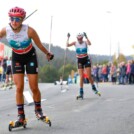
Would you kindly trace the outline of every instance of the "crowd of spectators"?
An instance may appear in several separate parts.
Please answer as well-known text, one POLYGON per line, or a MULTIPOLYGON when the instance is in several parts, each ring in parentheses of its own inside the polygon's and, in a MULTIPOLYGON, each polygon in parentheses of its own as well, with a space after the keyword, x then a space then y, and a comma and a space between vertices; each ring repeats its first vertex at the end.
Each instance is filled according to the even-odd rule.
POLYGON ((119 63, 117 66, 112 63, 111 64, 95 65, 92 67, 92 74, 96 82, 112 82, 114 84, 134 84, 134 61, 132 60, 128 60, 127 63, 123 62, 119 63))
MULTIPOLYGON (((92 68, 92 75, 95 81, 95 82, 99 83, 97 82, 111 82, 113 84, 124 84, 122 85, 129 84, 134 84, 134 60, 128 60, 125 64, 125 62, 118 63, 118 65, 116 65, 112 63, 105 64, 101 65, 93 65, 92 68)), ((78 79, 79 75, 77 71, 74 76, 74 78, 73 78, 69 75, 68 79, 68 83, 77 83, 78 81, 78 79)), ((84 72, 83 77, 84 84, 85 83, 89 83, 89 81, 87 77, 86 72, 84 72)))
MULTIPOLYGON (((9 67, 11 68, 11 58, 8 58, 7 56, 3 58, 0 62, 0 82, 6 82, 6 80, 8 75, 9 67), (10 63, 10 64, 9 65, 9 63, 10 63)), ((8 79, 9 79, 9 78, 8 77, 8 79)))

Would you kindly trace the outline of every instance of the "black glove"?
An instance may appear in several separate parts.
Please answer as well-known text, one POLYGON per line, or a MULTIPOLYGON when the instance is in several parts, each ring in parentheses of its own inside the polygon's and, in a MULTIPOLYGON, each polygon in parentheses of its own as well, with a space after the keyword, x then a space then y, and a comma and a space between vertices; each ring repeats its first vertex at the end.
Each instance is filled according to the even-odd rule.
POLYGON ((87 40, 87 35, 84 31, 83 34, 87 40))
POLYGON ((70 33, 69 34, 68 32, 67 37, 70 38, 70 33))
POLYGON ((54 54, 52 54, 50 58, 51 61, 54 57, 54 54))
POLYGON ((50 60, 52 60, 54 58, 54 54, 49 53, 46 55, 50 56, 50 60))

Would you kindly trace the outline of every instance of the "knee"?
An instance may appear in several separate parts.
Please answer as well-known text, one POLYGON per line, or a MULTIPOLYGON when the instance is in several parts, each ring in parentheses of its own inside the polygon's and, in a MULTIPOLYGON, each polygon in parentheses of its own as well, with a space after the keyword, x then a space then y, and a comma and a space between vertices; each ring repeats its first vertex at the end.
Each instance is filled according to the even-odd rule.
POLYGON ((16 87, 16 94, 23 94, 23 87, 16 87))
POLYGON ((33 93, 33 94, 37 94, 40 93, 39 88, 38 90, 38 86, 30 86, 31 90, 33 93))

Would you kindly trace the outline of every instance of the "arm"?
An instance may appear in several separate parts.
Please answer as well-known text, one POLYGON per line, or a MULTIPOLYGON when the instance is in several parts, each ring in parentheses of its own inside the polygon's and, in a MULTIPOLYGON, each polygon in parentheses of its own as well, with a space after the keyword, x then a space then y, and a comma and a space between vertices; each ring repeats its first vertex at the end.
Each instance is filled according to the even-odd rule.
POLYGON ((48 60, 52 60, 50 59, 54 57, 51 56, 53 56, 42 44, 39 37, 37 33, 33 28, 29 27, 28 30, 28 34, 29 38, 33 39, 34 42, 41 51, 46 54, 48 60))
POLYGON ((33 39, 34 42, 40 50, 46 54, 48 53, 48 50, 43 46, 37 33, 33 28, 29 27, 28 32, 28 34, 29 38, 33 39))
POLYGON ((67 37, 66 47, 68 47, 72 46, 76 44, 76 42, 69 43, 70 33, 69 34, 68 32, 67 37))
POLYGON ((3 30, 0 31, 0 39, 5 36, 6 36, 6 28, 5 27, 1 29, 3 30))
POLYGON ((69 37, 67 40, 66 46, 67 44, 67 48, 68 47, 75 45, 76 42, 69 43, 69 37))
POLYGON ((86 43, 89 45, 91 45, 91 43, 89 39, 88 40, 88 36, 86 39, 87 39, 86 43))
POLYGON ((84 32, 83 33, 83 34, 85 37, 87 41, 86 40, 87 45, 91 45, 91 43, 89 39, 88 38, 87 34, 84 32))

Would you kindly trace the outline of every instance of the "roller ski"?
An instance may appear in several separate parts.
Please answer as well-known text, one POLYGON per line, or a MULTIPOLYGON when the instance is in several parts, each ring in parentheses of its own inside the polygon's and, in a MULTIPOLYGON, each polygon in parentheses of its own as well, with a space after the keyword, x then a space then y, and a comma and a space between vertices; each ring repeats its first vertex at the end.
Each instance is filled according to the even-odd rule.
POLYGON ((83 95, 79 95, 75 98, 78 100, 79 99, 83 99, 84 98, 83 95))
POLYGON ((95 91, 95 95, 96 94, 99 96, 101 96, 101 93, 99 91, 95 91))
POLYGON ((101 93, 96 89, 95 85, 92 85, 92 89, 96 95, 101 96, 101 93))
POLYGON ((9 84, 4 84, 2 89, 5 90, 8 88, 9 84))
POLYGON ((13 83, 11 82, 8 87, 8 89, 12 89, 13 87, 13 83))
POLYGON ((50 117, 48 117, 44 115, 43 114, 42 109, 38 109, 40 110, 35 110, 35 114, 37 119, 49 125, 50 128, 51 126, 51 122, 49 118, 50 117))
POLYGON ((76 97, 77 101, 79 99, 83 99, 84 98, 84 94, 83 90, 80 90, 80 94, 76 97))
POLYGON ((26 118, 25 120, 25 115, 18 115, 18 120, 14 121, 10 121, 9 126, 9 131, 12 131, 13 128, 16 128, 21 127, 26 128, 27 122, 26 118))

